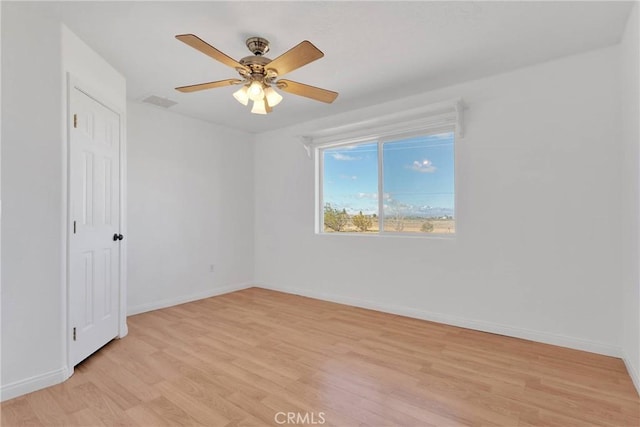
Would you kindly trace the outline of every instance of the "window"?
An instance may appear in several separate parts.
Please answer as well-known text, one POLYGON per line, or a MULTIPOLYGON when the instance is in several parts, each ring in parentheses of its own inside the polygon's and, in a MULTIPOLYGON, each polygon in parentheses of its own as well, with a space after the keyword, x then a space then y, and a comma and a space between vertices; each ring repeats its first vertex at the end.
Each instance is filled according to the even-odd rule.
POLYGON ((454 132, 441 130, 437 132, 419 132, 409 136, 393 135, 351 143, 321 147, 317 148, 319 175, 319 231, 326 233, 356 232, 361 233, 397 233, 418 235, 455 233, 454 139, 454 132))
POLYGON ((386 235, 452 235, 456 234, 454 149, 456 142, 464 136, 464 101, 459 98, 407 109, 400 108, 385 116, 371 117, 359 122, 345 124, 332 128, 320 129, 311 134, 300 136, 309 157, 315 160, 316 184, 316 233, 339 234, 352 233, 386 235))

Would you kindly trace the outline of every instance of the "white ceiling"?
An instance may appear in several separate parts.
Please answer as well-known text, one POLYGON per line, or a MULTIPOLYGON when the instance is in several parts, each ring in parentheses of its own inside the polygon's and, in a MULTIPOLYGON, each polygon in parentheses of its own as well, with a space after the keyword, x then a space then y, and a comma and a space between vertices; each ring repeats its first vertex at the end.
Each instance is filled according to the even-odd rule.
POLYGON ((38 7, 47 8, 127 78, 128 98, 138 101, 149 95, 167 97, 179 103, 169 110, 250 132, 261 132, 437 88, 616 43, 620 40, 632 2, 239 2, 119 2, 46 2, 38 7), (238 77, 235 71, 176 40, 174 34, 193 33, 237 60, 250 54, 243 43, 247 37, 258 35, 271 41, 271 51, 266 56, 274 58, 307 38, 325 53, 325 57, 289 74, 286 78, 340 92, 338 99, 329 105, 284 93, 285 100, 266 116, 255 115, 231 97, 235 87, 227 87, 188 94, 177 93, 173 87, 238 77))

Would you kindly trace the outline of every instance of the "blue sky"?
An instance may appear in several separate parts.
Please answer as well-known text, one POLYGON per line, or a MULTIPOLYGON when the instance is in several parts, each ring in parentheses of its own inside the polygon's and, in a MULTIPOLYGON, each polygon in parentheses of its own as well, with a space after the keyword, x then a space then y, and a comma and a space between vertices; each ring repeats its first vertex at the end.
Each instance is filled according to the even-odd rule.
MULTIPOLYGON (((453 215, 454 209, 454 137, 452 132, 434 135, 417 137, 388 142, 383 145, 384 171, 383 193, 385 214, 400 212, 406 215, 434 216, 453 215)), ((350 213, 356 213, 361 210, 366 214, 378 213, 378 161, 377 142, 372 143, 324 150, 324 171, 323 190, 324 202, 340 209, 344 208, 350 213)))

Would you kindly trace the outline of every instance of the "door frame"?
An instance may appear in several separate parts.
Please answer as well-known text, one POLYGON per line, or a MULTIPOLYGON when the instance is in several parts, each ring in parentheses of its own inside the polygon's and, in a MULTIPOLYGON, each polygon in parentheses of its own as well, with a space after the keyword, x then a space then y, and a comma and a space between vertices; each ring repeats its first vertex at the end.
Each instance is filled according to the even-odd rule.
POLYGON ((74 368, 71 358, 71 344, 72 340, 70 294, 70 241, 72 228, 70 178, 71 164, 70 157, 71 151, 70 147, 73 116, 71 101, 73 90, 77 89, 118 115, 120 124, 119 129, 120 144, 119 157, 119 178, 120 182, 119 201, 119 210, 120 232, 126 237, 120 242, 119 261, 118 333, 117 338, 122 338, 128 334, 128 329, 126 321, 127 313, 127 301, 126 297, 127 283, 127 241, 126 202, 127 198, 126 185, 126 116, 122 110, 101 96, 96 96, 98 91, 87 85, 74 75, 67 71, 65 80, 66 86, 65 90, 64 123, 63 129, 65 141, 63 159, 63 178, 64 200, 63 207, 65 211, 63 216, 64 220, 63 228, 64 232, 63 244, 64 264, 64 276, 65 292, 63 292, 62 313, 64 359, 66 364, 67 378, 73 374, 74 368))

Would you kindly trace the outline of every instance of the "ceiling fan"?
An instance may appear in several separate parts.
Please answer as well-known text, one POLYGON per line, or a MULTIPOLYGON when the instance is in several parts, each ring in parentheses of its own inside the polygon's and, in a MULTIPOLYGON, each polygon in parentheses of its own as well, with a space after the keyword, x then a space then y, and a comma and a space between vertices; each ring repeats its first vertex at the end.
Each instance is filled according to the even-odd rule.
POLYGON ((175 35, 175 38, 220 62, 235 69, 242 79, 231 79, 178 87, 175 90, 185 93, 233 85, 243 85, 233 95, 242 105, 248 105, 249 100, 253 101, 252 113, 261 114, 267 114, 283 99, 273 86, 283 91, 327 103, 332 103, 339 93, 289 80, 278 79, 282 76, 324 56, 325 55, 309 41, 304 41, 273 60, 263 56, 269 51, 269 41, 259 37, 252 37, 246 40, 246 46, 254 54, 243 58, 238 62, 193 34, 175 35))

